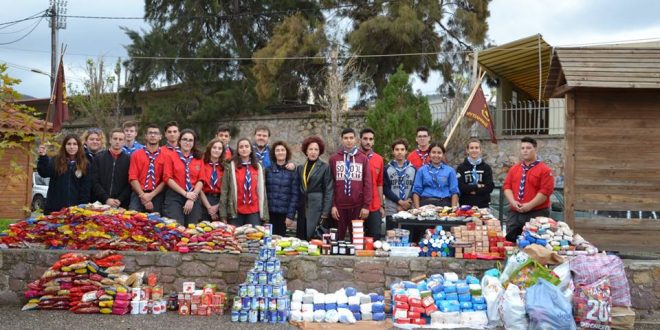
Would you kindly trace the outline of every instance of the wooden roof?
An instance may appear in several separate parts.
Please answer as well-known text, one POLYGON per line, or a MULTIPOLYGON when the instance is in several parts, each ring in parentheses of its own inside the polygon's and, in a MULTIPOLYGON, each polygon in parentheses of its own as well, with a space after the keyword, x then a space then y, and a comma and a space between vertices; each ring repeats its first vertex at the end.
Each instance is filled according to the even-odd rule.
POLYGON ((653 89, 660 88, 660 45, 656 42, 644 44, 599 46, 589 47, 561 48, 555 49, 552 60, 544 95, 548 97, 560 96, 570 89, 578 87, 653 89))
POLYGON ((509 81, 520 90, 528 94, 534 98, 539 100, 539 86, 542 93, 543 89, 541 85, 546 81, 549 70, 550 59, 552 54, 551 46, 545 42, 540 34, 525 38, 521 39, 499 46, 487 49, 478 53, 477 61, 483 68, 492 73, 509 81))
POLYGON ((8 104, 4 104, 0 109, 0 131, 20 131, 32 133, 42 131, 45 124, 48 132, 53 132, 53 124, 40 119, 35 118, 28 114, 13 108, 8 104))

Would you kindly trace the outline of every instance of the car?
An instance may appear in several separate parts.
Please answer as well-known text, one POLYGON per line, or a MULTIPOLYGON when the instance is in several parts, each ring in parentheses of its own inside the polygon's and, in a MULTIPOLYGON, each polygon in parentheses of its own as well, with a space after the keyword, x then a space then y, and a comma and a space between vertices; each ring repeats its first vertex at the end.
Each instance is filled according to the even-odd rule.
POLYGON ((42 178, 36 171, 33 172, 33 176, 32 197, 31 208, 33 211, 38 210, 43 210, 46 202, 47 195, 49 183, 49 178, 42 178))

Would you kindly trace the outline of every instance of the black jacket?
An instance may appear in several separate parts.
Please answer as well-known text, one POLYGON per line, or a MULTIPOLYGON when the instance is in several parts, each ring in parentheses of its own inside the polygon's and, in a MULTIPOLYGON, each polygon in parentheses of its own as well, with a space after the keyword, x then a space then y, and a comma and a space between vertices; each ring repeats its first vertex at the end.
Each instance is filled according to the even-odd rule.
POLYGON ((48 214, 66 207, 87 203, 90 201, 90 196, 92 180, 91 169, 88 164, 87 173, 79 178, 75 177, 75 168, 69 168, 63 175, 58 175, 55 168, 55 158, 50 158, 46 156, 41 156, 38 158, 37 169, 39 175, 45 178, 50 178, 46 203, 44 207, 44 213, 48 214))
POLYGON ((457 168, 457 176, 460 193, 460 205, 475 205, 481 208, 489 207, 490 199, 490 195, 494 188, 492 169, 487 163, 483 162, 477 166, 477 173, 479 177, 478 183, 485 185, 481 188, 477 188, 477 185, 473 183, 472 172, 473 167, 466 158, 457 168), (476 194, 471 194, 472 192, 476 192, 476 194))
POLYGON ((130 156, 123 152, 119 154, 118 158, 115 160, 109 150, 106 150, 97 154, 93 163, 94 168, 92 196, 96 200, 104 204, 108 198, 119 199, 123 208, 128 208, 130 197, 130 187, 128 179, 128 174, 130 163, 130 156))

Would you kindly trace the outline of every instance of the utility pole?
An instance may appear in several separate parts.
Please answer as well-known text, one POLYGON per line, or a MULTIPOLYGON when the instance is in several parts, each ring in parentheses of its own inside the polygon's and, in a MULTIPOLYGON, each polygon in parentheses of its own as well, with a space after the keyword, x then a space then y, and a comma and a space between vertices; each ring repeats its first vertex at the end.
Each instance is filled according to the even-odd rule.
POLYGON ((66 17, 65 17, 67 10, 67 0, 50 0, 50 6, 49 11, 50 19, 49 26, 51 29, 51 81, 50 90, 52 94, 55 83, 59 55, 58 52, 58 29, 66 29, 66 17))

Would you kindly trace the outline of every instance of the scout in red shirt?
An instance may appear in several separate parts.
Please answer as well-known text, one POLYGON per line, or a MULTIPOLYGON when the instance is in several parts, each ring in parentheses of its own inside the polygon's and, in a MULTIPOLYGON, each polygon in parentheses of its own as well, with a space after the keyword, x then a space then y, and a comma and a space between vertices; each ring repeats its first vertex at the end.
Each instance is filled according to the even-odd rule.
POLYGON ((168 184, 169 189, 166 193, 163 210, 167 217, 175 219, 181 224, 187 225, 193 223, 197 223, 201 218, 202 213, 199 195, 203 186, 200 175, 202 170, 203 163, 197 150, 196 145, 197 137, 194 131, 189 129, 184 129, 180 135, 179 142, 180 148, 169 154, 165 167, 163 180, 168 184))
POLYGON ((537 141, 528 137, 521 138, 521 162, 513 166, 509 171, 503 185, 504 194, 508 201, 510 210, 507 221, 507 228, 506 239, 512 242, 516 241, 517 236, 521 234, 524 224, 532 218, 542 216, 549 216, 550 197, 554 189, 554 180, 551 169, 537 158, 537 141))
POLYGON ((418 147, 414 150, 409 153, 407 159, 414 168, 418 170, 424 165, 429 164, 430 160, 429 155, 430 136, 428 128, 421 126, 417 128, 416 139, 417 144, 418 142, 418 147))
POLYGON ((166 144, 162 146, 161 151, 168 159, 172 154, 176 155, 176 150, 179 146, 178 141, 179 143, 180 132, 178 127, 178 123, 175 121, 171 121, 166 124, 164 128, 164 132, 166 140, 166 144))
POLYGON ((208 142, 203 158, 204 165, 201 176, 203 184, 201 199, 204 209, 202 213, 202 219, 215 221, 219 219, 219 209, 222 178, 224 173, 224 156, 224 144, 220 139, 216 138, 208 142))
POLYGON ((216 138, 220 140, 222 143, 224 147, 224 159, 228 161, 232 160, 232 159, 234 152, 235 151, 230 148, 231 132, 229 126, 220 125, 216 131, 216 138))
POLYGON ((231 223, 237 226, 241 226, 245 224, 260 225, 262 220, 267 221, 269 220, 263 168, 257 159, 251 143, 249 139, 243 138, 238 141, 236 154, 231 162, 230 161, 226 167, 222 185, 219 211, 220 217, 224 222, 231 218, 231 223))
POLYGON ((131 156, 128 178, 132 191, 129 207, 129 209, 141 212, 155 212, 162 213, 162 207, 166 185, 162 178, 167 157, 163 154, 162 149, 158 145, 161 138, 160 128, 154 124, 149 124, 144 139, 146 143, 145 147, 134 152, 131 156))
POLYGON ((369 214, 365 222, 366 234, 369 237, 373 237, 374 240, 380 240, 382 234, 381 230, 382 220, 385 216, 382 199, 383 193, 383 181, 384 165, 383 158, 378 154, 373 151, 373 147, 375 139, 375 132, 370 128, 365 128, 360 132, 361 144, 361 150, 366 155, 369 162, 369 168, 371 172, 372 194, 372 198, 369 207, 369 214))

